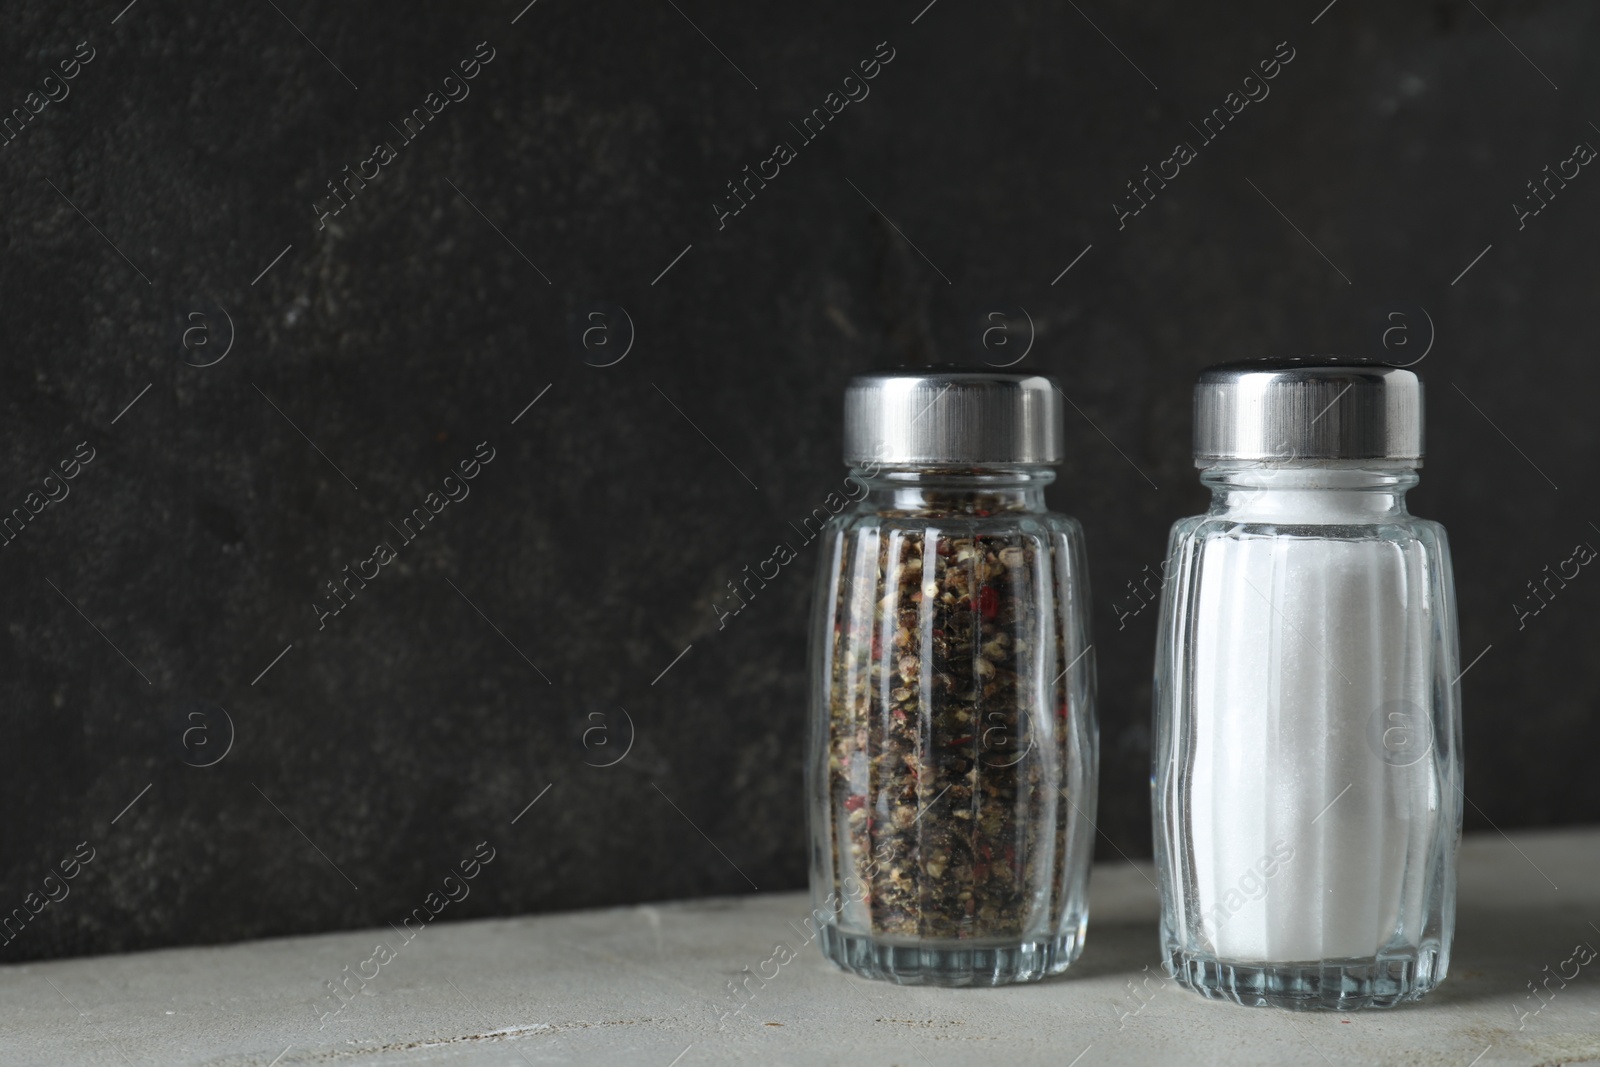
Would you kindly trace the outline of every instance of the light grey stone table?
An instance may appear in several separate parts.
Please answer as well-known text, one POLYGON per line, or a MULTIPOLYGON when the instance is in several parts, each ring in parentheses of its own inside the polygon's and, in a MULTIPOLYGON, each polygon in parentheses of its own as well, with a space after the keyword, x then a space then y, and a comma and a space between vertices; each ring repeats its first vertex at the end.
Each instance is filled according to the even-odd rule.
POLYGON ((1157 894, 1145 866, 1102 864, 1094 873, 1090 931, 1084 956, 1065 977, 1032 986, 973 990, 902 988, 842 975, 803 940, 806 898, 788 893, 439 925, 404 943, 393 929, 14 966, 0 969, 0 1065, 248 1065, 589 1064, 679 1067, 725 1064, 945 1067, 954 1063, 1086 1067, 1114 1064, 1435 1064, 1455 1067, 1600 1062, 1600 958, 1573 973, 1573 947, 1584 942, 1600 948, 1600 830, 1468 837, 1462 850, 1458 929, 1449 979, 1427 1002, 1383 1012, 1297 1014, 1208 1002, 1161 979, 1156 950, 1157 894), (347 1002, 333 1000, 323 983, 360 969, 382 942, 393 954, 347 1002), (771 976, 741 1012, 727 985, 748 968, 771 976), (768 963, 780 942, 799 952, 788 963, 768 963))

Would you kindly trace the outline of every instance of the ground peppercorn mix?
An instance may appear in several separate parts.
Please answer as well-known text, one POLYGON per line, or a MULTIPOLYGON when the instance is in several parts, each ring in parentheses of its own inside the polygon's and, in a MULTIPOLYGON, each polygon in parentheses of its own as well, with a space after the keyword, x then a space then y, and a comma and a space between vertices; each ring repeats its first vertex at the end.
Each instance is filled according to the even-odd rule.
POLYGON ((813 739, 808 771, 814 850, 812 880, 823 952, 848 970, 907 983, 990 984, 1038 978, 1064 969, 1081 950, 1095 791, 1096 741, 1082 533, 1075 521, 1043 510, 1043 489, 1059 449, 1059 411, 1049 379, 1017 375, 935 372, 858 378, 847 395, 847 456, 867 490, 854 510, 832 520, 824 540, 813 626, 813 739))

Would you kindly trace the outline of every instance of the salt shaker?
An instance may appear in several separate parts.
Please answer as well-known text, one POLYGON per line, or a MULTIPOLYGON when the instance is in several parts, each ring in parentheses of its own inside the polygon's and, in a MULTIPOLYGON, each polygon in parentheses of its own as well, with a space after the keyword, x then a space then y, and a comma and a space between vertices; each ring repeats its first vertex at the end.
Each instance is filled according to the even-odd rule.
POLYGON ((1172 530, 1158 639, 1152 786, 1157 858, 1163 893, 1161 936, 1169 973, 1208 998, 1299 1009, 1385 1007, 1421 997, 1446 976, 1454 921, 1455 865, 1462 811, 1457 626, 1449 553, 1442 526, 1410 515, 1405 501, 1423 457, 1423 394, 1417 374, 1405 369, 1329 359, 1226 363, 1203 371, 1195 390, 1195 462, 1214 497, 1208 514, 1179 521, 1172 530))
POLYGON ((1050 378, 1020 374, 930 370, 866 375, 851 381, 845 399, 846 507, 821 529, 811 640, 811 714, 806 769, 814 912, 805 925, 827 957, 846 971, 905 984, 990 985, 1033 980, 1065 970, 1082 949, 1095 803, 1097 740, 1084 542, 1078 522, 1045 509, 1044 492, 1063 453, 1060 395, 1050 378))

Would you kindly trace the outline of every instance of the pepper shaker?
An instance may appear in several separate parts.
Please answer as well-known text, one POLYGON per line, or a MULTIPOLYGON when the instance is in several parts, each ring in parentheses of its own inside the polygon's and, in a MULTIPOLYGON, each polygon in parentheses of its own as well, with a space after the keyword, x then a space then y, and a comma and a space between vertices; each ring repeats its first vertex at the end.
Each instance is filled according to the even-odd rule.
POLYGON ((1456 612, 1447 541, 1442 526, 1410 515, 1405 501, 1423 457, 1423 393, 1418 376, 1407 369, 1329 359, 1226 363, 1203 371, 1195 390, 1195 462, 1214 497, 1208 514, 1179 521, 1172 530, 1158 637, 1152 784, 1157 860, 1163 891, 1161 936, 1168 969, 1180 983, 1210 998, 1297 1009, 1383 1007, 1421 997, 1444 978, 1449 960, 1462 797, 1456 612))
POLYGON ((829 521, 821 537, 811 639, 811 709, 806 772, 811 843, 812 929, 824 954, 842 969, 903 984, 990 985, 1033 980, 1064 970, 1082 951, 1095 805, 1097 740, 1084 542, 1078 522, 1045 509, 1044 493, 1062 456, 1062 414, 1058 391, 1049 378, 1021 374, 933 370, 863 375, 851 381, 845 396, 845 454, 854 506, 829 521))

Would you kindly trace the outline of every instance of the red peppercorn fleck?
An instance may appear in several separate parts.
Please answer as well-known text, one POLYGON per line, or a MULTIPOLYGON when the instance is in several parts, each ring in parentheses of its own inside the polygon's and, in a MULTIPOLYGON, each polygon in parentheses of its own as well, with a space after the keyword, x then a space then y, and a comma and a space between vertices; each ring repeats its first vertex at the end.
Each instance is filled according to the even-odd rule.
POLYGON ((857 795, 847 796, 844 802, 844 807, 847 812, 853 812, 860 809, 865 804, 865 795, 857 795))
POLYGON ((993 619, 998 612, 999 600, 997 592, 992 587, 986 586, 980 590, 977 607, 981 614, 986 618, 993 619))

